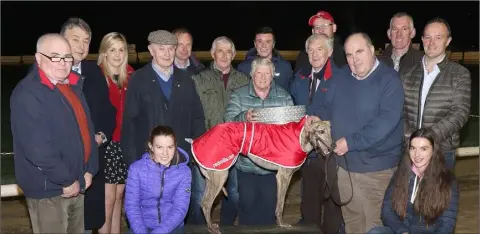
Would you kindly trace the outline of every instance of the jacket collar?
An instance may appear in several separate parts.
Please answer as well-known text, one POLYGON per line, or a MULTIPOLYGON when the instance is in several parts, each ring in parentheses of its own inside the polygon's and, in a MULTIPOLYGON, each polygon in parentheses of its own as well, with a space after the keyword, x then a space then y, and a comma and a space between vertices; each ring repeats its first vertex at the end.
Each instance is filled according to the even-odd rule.
MULTIPOLYGON (((443 59, 438 63, 435 65, 439 67, 440 72, 447 66, 449 62, 448 58, 448 54, 445 54, 443 59)), ((419 66, 423 69, 425 69, 425 61, 424 63, 426 55, 425 54, 422 58, 421 62, 421 66, 419 66)))
MULTIPOLYGON (((171 162, 170 166, 168 167, 169 168, 177 167, 183 165, 187 165, 189 161, 189 157, 187 152, 182 149, 178 147, 177 146, 178 157, 174 157, 171 162)), ((149 152, 145 152, 142 156, 142 160, 146 160, 147 166, 149 169, 160 168, 167 168, 163 165, 159 164, 152 160, 149 152)))
MULTIPOLYGON (((254 47, 249 50, 246 55, 245 60, 254 60, 258 55, 256 48, 254 47)), ((272 51, 272 59, 271 59, 274 63, 283 58, 280 54, 278 50, 274 49, 272 51)))
POLYGON ((446 53, 444 58, 441 62, 437 63, 438 68, 439 66, 440 71, 442 71, 448 64, 449 63, 448 54, 447 55, 446 53))
MULTIPOLYGON (((329 80, 333 75, 332 68, 331 56, 327 61, 322 70, 325 69, 324 75, 324 79, 325 81, 329 80)), ((310 65, 308 65, 299 70, 299 75, 301 79, 307 79, 305 78, 311 79, 312 77, 312 66, 310 65)))
MULTIPOLYGON (((44 85, 53 90, 55 86, 50 80, 47 76, 42 69, 40 69, 38 65, 37 63, 34 69, 37 70, 34 72, 38 72, 40 78, 40 82, 44 85)), ((71 71, 67 78, 69 82, 69 84, 73 85, 77 85, 80 79, 80 75, 77 73, 73 71, 71 71)))
MULTIPOLYGON (((386 57, 390 58, 392 56, 393 50, 393 45, 389 44, 391 45, 389 45, 385 48, 385 52, 382 54, 386 57)), ((402 57, 402 58, 410 54, 412 50, 416 49, 414 48, 413 47, 413 43, 410 43, 410 44, 406 52, 402 57)))
POLYGON ((198 67, 199 67, 200 63, 200 62, 196 56, 192 53, 192 54, 189 58, 190 65, 191 64, 193 64, 193 66, 198 67))
MULTIPOLYGON (((214 61, 213 60, 210 64, 210 70, 211 70, 220 76, 223 74, 216 66, 214 61)), ((230 69, 229 74, 231 75, 235 73, 236 71, 232 65, 230 65, 230 69)))

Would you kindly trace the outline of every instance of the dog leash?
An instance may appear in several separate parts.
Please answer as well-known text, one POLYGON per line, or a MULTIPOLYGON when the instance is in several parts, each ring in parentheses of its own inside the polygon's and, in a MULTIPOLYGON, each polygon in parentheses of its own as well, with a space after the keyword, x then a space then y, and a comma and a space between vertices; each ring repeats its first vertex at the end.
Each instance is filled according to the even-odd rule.
MULTIPOLYGON (((322 154, 321 156, 325 157, 325 163, 324 167, 325 173, 325 181, 323 186, 324 188, 324 199, 327 199, 331 197, 333 202, 339 206, 344 206, 348 204, 353 198, 353 183, 351 178, 351 174, 348 168, 348 163, 346 157, 347 156, 343 156, 346 166, 346 171, 348 172, 349 180, 351 188, 351 195, 349 199, 347 201, 343 202, 342 202, 340 197, 339 200, 340 201, 336 201, 332 195, 333 188, 330 185, 328 181, 328 164, 330 159, 332 158, 333 150, 336 146, 335 142, 330 146, 326 144, 323 140, 319 138, 318 140, 329 150, 329 153, 325 155, 324 156, 322 152, 316 151, 317 155, 322 154)), ((337 166, 337 170, 338 172, 338 168, 337 166)))

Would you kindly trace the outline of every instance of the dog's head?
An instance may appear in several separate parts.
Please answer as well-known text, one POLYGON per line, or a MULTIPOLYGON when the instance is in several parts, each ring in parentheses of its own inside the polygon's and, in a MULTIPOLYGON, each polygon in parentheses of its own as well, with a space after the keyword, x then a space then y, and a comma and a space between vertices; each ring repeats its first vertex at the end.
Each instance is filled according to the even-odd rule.
POLYGON ((331 135, 330 121, 323 121, 313 121, 309 126, 304 129, 305 134, 302 137, 302 148, 306 153, 312 150, 315 150, 317 154, 321 154, 324 156, 330 155, 333 150, 333 141, 331 135))

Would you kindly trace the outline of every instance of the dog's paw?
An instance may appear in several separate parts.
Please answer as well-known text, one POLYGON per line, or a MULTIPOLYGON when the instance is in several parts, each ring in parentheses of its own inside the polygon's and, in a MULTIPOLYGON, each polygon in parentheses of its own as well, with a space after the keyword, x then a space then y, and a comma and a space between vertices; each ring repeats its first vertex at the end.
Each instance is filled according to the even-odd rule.
POLYGON ((221 234, 221 232, 218 224, 212 224, 207 228, 209 229, 209 233, 212 234, 221 234))
POLYGON ((281 228, 290 228, 293 226, 291 224, 281 223, 277 225, 281 228))

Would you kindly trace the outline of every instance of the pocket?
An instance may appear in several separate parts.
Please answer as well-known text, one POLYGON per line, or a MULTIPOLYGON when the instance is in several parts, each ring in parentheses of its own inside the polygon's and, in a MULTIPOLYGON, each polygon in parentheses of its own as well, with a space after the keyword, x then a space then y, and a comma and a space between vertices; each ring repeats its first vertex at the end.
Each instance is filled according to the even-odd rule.
POLYGON ((217 93, 219 92, 217 90, 213 89, 208 89, 202 92, 206 95, 218 94, 217 93))

